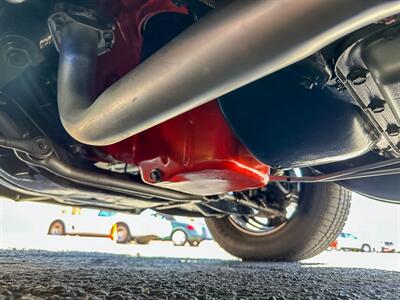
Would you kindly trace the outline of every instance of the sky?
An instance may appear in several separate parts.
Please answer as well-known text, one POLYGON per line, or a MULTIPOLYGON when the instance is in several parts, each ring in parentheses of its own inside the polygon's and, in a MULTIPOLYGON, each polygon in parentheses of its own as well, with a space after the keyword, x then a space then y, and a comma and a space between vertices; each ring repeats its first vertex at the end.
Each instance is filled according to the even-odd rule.
POLYGON ((385 203, 370 199, 360 195, 353 193, 352 202, 349 216, 343 231, 346 232, 352 233, 360 238, 375 241, 390 241, 394 242, 398 245, 400 245, 400 204, 393 204, 385 203))

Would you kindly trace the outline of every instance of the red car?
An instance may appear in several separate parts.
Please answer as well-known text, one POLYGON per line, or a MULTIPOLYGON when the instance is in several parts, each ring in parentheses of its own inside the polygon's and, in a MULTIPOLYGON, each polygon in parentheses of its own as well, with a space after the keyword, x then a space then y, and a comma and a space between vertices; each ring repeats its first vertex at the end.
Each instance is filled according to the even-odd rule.
POLYGON ((207 225, 215 240, 230 253, 247 260, 297 260, 311 257, 326 249, 342 229, 348 215, 352 191, 386 202, 400 202, 400 107, 399 96, 400 69, 399 1, 274 1, 164 0, 68 1, 2 0, 0 4, 0 180, 3 194, 14 199, 53 202, 69 205, 136 213, 148 208, 167 214, 206 218, 207 225))
POLYGON ((327 249, 328 250, 338 250, 338 241, 336 240, 334 240, 329 246, 327 249))

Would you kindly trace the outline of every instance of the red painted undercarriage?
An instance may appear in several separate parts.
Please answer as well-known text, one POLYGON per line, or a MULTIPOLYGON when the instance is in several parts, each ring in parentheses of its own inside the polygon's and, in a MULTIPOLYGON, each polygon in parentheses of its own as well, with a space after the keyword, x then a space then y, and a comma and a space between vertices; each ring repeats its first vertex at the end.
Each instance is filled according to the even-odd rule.
MULTIPOLYGON (((263 187, 268 183, 270 167, 260 162, 245 148, 234 134, 226 122, 217 102, 213 101, 116 144, 101 149, 117 160, 138 166, 143 180, 147 183, 195 194, 208 195, 263 187)), ((153 0, 145 2, 130 0, 121 1, 123 9, 112 4, 107 9, 114 12, 117 21, 116 42, 111 52, 99 58, 98 89, 99 93, 139 64, 143 40, 141 34, 142 27, 148 19, 157 14, 164 12, 186 13, 186 7, 176 7, 172 2, 163 0, 153 0)))

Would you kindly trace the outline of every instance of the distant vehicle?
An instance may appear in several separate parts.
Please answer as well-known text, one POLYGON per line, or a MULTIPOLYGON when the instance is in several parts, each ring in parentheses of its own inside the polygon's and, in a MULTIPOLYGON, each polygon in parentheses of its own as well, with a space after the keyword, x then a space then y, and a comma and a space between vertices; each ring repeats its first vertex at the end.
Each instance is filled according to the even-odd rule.
POLYGON ((359 239, 359 238, 354 235, 350 233, 342 233, 344 232, 340 233, 336 240, 330 244, 329 248, 332 249, 347 251, 356 251, 367 252, 371 252, 374 250, 372 246, 368 243, 359 239))
POLYGON ((389 241, 384 241, 386 242, 381 242, 380 245, 379 251, 385 253, 395 253, 396 251, 396 249, 394 243, 389 241))
POLYGON ((175 246, 183 246, 188 243, 191 246, 199 246, 201 242, 208 239, 212 239, 210 234, 202 219, 191 219, 184 217, 174 217, 170 215, 158 214, 163 218, 171 222, 172 229, 170 233, 164 240, 169 240, 173 242, 175 246))
POLYGON ((151 210, 147 209, 137 215, 126 214, 113 211, 96 210, 88 209, 72 208, 63 211, 62 215, 50 224, 48 232, 49 235, 76 235, 85 236, 108 237, 113 239, 118 243, 126 243, 134 240, 140 243, 146 243, 154 239, 160 239, 170 234, 171 230, 171 226, 170 222, 164 219, 157 217, 157 213, 151 210))
POLYGON ((188 243, 192 246, 199 246, 200 243, 208 238, 206 229, 205 225, 200 223, 194 222, 187 223, 183 221, 175 220, 171 221, 172 227, 172 231, 170 237, 174 244, 178 246, 182 246, 188 243))
POLYGON ((338 243, 337 239, 333 241, 326 250, 327 251, 338 250, 338 243))

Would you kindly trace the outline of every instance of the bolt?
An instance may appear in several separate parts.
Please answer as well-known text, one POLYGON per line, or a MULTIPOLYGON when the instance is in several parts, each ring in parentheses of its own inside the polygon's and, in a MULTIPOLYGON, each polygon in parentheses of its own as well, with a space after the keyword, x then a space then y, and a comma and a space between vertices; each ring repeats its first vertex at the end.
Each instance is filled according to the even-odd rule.
POLYGON ((36 158, 43 159, 49 157, 52 153, 51 147, 50 146, 45 138, 39 137, 37 138, 35 138, 32 145, 32 152, 33 156, 38 157, 36 158))
POLYGON ((39 149, 44 150, 48 150, 49 148, 49 146, 44 139, 39 139, 38 141, 37 139, 37 144, 39 148, 39 149))
POLYGON ((346 88, 344 84, 338 79, 336 81, 336 90, 340 93, 342 93, 346 91, 346 88))
POLYGON ((360 85, 365 83, 368 75, 370 73, 366 70, 361 68, 359 68, 351 71, 347 76, 347 80, 351 82, 354 85, 360 85))
POLYGON ((153 169, 150 173, 150 177, 152 181, 157 182, 163 181, 162 180, 162 172, 158 169, 153 169))
POLYGON ((388 125, 386 131, 389 135, 390 136, 394 137, 399 135, 400 133, 400 128, 397 124, 393 124, 393 123, 388 125))
POLYGON ((380 99, 372 99, 368 107, 370 109, 375 113, 380 113, 384 111, 385 109, 385 101, 380 99))

